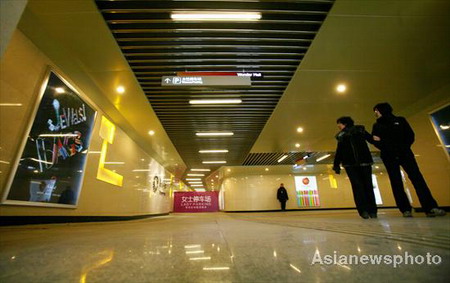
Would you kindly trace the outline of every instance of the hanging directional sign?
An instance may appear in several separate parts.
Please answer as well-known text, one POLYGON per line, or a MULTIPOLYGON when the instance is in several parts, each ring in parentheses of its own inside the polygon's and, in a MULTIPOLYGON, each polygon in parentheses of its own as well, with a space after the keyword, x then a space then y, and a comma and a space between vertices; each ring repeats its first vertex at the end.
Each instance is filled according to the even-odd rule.
POLYGON ((161 86, 169 86, 173 87, 182 86, 184 87, 189 86, 251 86, 251 81, 250 77, 228 76, 162 76, 161 86))

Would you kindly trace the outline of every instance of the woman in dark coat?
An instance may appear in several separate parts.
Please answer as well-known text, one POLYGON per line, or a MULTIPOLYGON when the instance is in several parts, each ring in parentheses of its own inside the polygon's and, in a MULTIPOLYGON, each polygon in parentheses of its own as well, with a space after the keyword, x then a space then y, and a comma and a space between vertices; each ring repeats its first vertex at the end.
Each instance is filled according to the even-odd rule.
POLYGON ((337 125, 340 131, 336 136, 338 142, 333 169, 338 174, 340 174, 340 165, 342 164, 346 171, 351 183, 354 199, 359 214, 363 219, 373 218, 377 218, 377 208, 373 189, 372 176, 372 168, 373 160, 366 141, 373 143, 373 137, 360 125, 355 125, 351 117, 346 116, 337 119, 337 125))

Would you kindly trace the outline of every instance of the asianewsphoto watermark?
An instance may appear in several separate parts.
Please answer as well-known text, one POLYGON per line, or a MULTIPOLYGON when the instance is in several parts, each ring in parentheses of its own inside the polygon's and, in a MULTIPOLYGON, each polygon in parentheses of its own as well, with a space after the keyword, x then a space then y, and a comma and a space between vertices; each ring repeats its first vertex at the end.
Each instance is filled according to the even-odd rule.
POLYGON ((338 254, 335 250, 332 255, 330 254, 321 256, 317 249, 312 260, 311 265, 319 264, 322 265, 364 265, 368 264, 375 265, 391 265, 395 268, 401 265, 438 265, 442 263, 442 257, 438 255, 434 255, 427 252, 426 255, 411 255, 406 250, 403 254, 387 255, 372 255, 374 254, 366 255, 354 255, 338 254))

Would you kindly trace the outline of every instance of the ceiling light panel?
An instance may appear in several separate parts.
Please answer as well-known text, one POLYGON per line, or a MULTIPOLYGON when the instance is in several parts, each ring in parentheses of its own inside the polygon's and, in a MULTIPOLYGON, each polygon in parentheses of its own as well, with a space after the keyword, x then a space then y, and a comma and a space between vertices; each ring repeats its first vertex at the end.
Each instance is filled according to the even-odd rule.
POLYGON ((199 153, 228 153, 228 150, 220 149, 222 150, 217 149, 215 150, 199 150, 199 153))
POLYGON ((192 104, 237 104, 242 103, 242 100, 240 99, 212 99, 208 100, 204 99, 205 100, 190 100, 189 103, 192 104))
POLYGON ((232 136, 235 134, 232 132, 197 132, 196 135, 199 136, 232 136))
POLYGON ((204 161, 201 163, 206 164, 225 164, 228 162, 226 161, 204 161))
POLYGON ((191 11, 193 12, 174 12, 170 15, 172 19, 178 21, 256 21, 261 19, 261 13, 257 12, 227 12, 207 11, 197 12, 191 11))

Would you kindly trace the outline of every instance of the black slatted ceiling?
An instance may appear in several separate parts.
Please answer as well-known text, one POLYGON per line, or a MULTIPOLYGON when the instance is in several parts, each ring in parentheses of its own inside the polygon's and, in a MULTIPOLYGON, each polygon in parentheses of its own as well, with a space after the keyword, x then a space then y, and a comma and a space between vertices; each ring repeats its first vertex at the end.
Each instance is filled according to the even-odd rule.
MULTIPOLYGON (((257 166, 290 165, 294 165, 301 160, 305 161, 298 164, 309 164, 313 165, 320 164, 333 164, 335 152, 280 152, 278 153, 249 153, 244 161, 242 165, 247 166, 257 166), (288 155, 285 159, 280 162, 277 161, 285 155, 288 155), (326 155, 330 155, 324 159, 320 158, 326 156, 326 155)), ((381 159, 379 155, 379 151, 371 152, 374 163, 382 163, 381 159)))
MULTIPOLYGON (((188 167, 209 167, 202 164, 203 160, 225 159, 228 165, 240 165, 244 160, 304 56, 333 4, 334 0, 319 0, 301 1, 297 0, 261 1, 131 1, 123 0, 109 1, 96 0, 97 5, 154 110, 175 146, 188 167), (161 86, 161 76, 172 76, 184 71, 193 72, 198 71, 205 72, 218 71, 237 72, 242 71, 249 72, 253 71, 262 72, 265 77, 252 80, 252 87, 233 87, 227 88, 209 87, 170 88, 161 86), (197 21, 184 22, 174 21, 169 17, 172 11, 213 11, 262 12, 262 20, 250 22, 238 21, 231 22, 197 21), (206 106, 190 105, 189 99, 240 98, 244 102, 237 105, 206 106), (218 138, 199 138, 194 133, 198 131, 233 131, 235 136, 218 138), (208 155, 197 153, 201 149, 228 149, 229 153, 208 155)), ((280 154, 273 152, 274 158, 280 154)), ((214 170, 218 166, 208 166, 214 170)))

